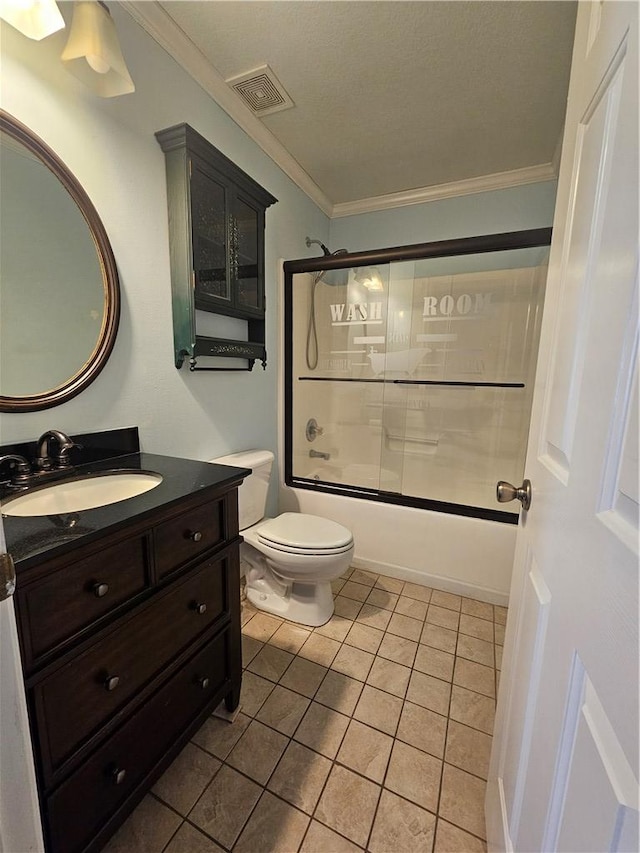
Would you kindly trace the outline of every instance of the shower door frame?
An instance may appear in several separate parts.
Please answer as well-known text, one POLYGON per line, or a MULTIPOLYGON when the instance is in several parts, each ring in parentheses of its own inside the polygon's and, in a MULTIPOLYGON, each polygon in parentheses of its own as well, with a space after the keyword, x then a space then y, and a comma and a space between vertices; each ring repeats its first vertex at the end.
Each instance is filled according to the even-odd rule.
MULTIPOLYGON (((411 496, 360 487, 313 480, 293 475, 293 276, 298 273, 312 273, 330 270, 371 266, 393 262, 468 255, 539 247, 551 245, 552 227, 445 240, 359 252, 284 261, 284 478, 286 486, 313 491, 360 498, 380 502, 518 525, 519 513, 411 496)), ((326 381, 342 381, 414 384, 494 385, 494 383, 447 383, 423 381, 356 379, 350 380, 330 378, 326 381)))

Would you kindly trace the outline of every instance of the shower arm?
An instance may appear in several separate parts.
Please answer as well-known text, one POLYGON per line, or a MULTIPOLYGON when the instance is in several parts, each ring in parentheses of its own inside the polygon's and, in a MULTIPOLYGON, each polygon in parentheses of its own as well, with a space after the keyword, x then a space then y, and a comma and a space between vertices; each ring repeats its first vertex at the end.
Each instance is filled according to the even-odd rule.
POLYGON ((312 245, 318 245, 322 250, 324 258, 325 257, 339 256, 340 255, 348 254, 348 250, 344 248, 341 248, 331 252, 327 246, 321 241, 317 239, 311 238, 307 236, 305 240, 306 245, 308 248, 312 245))
POLYGON ((314 244, 320 246, 323 252, 324 256, 330 256, 331 253, 327 246, 319 240, 311 238, 307 236, 305 241, 308 248, 309 248, 314 244))

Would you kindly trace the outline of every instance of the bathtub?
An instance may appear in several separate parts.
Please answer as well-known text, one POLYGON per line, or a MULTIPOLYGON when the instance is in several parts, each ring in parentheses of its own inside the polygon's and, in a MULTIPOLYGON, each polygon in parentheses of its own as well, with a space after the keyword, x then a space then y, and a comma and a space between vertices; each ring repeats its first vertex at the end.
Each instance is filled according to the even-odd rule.
MULTIPOLYGON (((285 370, 278 378, 278 409, 279 415, 277 511, 299 511, 332 519, 350 528, 355 538, 354 566, 404 580, 506 606, 509 596, 517 529, 516 525, 332 493, 285 485, 284 472, 286 417, 285 406, 285 370)), ((293 443, 294 470, 313 481, 316 474, 319 480, 357 484, 364 488, 392 490, 399 473, 371 463, 380 459, 383 423, 378 403, 403 392, 390 386, 365 385, 359 397, 347 382, 331 390, 321 382, 299 382, 291 420, 298 426, 293 443), (312 445, 306 442, 304 425, 311 418, 319 418, 324 430, 321 440, 312 445), (309 449, 330 453, 328 461, 313 460, 313 469, 309 464, 309 449), (351 464, 348 479, 336 447, 351 464), (360 409, 368 413, 364 419, 358 417, 360 409)), ((386 409, 387 451, 395 450, 393 443, 401 438, 403 446, 416 460, 433 454, 440 441, 439 432, 423 428, 422 393, 404 391, 411 403, 407 419, 400 418, 396 437, 393 406, 386 409), (421 442, 410 441, 420 427, 421 442)), ((447 401, 449 432, 481 428, 487 412, 480 406, 469 407, 467 398, 475 389, 458 388, 454 396, 437 388, 431 391, 428 406, 430 412, 447 401)), ((295 355, 297 365, 303 365, 306 323, 292 326, 299 332, 287 357, 283 320, 279 332, 279 360, 284 364, 295 355)), ((297 309, 308 317, 309 286, 296 287, 297 309)), ((416 367, 413 356, 423 358, 424 348, 403 353, 403 363, 392 365, 405 370, 416 367)), ((280 285, 284 304, 284 275, 280 264, 280 285)), ((500 465, 501 476, 509 476, 509 467, 500 465)), ((304 366, 291 375, 307 375, 304 366)))
POLYGON ((508 601, 517 529, 515 525, 384 503, 366 499, 286 486, 281 471, 279 497, 280 511, 299 511, 332 519, 348 527, 354 533, 355 553, 352 565, 403 580, 413 582, 492 603, 506 606, 508 601))

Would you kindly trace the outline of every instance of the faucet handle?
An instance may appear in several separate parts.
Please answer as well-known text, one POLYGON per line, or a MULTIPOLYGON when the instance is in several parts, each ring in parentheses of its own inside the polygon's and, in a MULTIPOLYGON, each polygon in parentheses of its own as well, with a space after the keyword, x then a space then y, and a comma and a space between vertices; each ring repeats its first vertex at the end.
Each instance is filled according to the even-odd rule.
POLYGON ((69 458, 71 450, 76 449, 81 450, 84 446, 71 440, 69 442, 64 444, 60 449, 57 457, 58 467, 63 468, 70 467, 71 463, 69 458))
POLYGON ((11 486, 23 486, 29 483, 31 479, 31 468, 28 461, 22 456, 15 454, 7 454, 0 457, 0 467, 7 462, 12 470, 11 481, 11 486))
POLYGON ((323 434, 324 430, 321 426, 320 428, 315 418, 310 418, 306 424, 305 433, 306 438, 310 442, 314 441, 316 437, 323 434))

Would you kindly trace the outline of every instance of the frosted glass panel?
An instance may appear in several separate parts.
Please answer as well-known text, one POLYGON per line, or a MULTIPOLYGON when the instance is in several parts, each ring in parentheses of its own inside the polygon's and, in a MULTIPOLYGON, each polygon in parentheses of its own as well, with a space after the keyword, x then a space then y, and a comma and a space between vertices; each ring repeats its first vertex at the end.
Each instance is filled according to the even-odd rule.
POLYGON ((548 247, 399 262, 384 265, 293 275, 292 471, 294 477, 406 497, 496 510, 495 485, 499 478, 519 482, 523 475, 548 247), (306 424, 314 417, 321 431, 309 442, 306 424))

